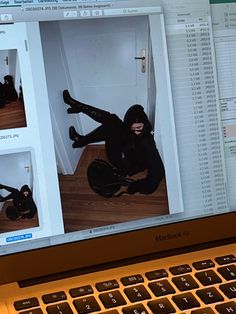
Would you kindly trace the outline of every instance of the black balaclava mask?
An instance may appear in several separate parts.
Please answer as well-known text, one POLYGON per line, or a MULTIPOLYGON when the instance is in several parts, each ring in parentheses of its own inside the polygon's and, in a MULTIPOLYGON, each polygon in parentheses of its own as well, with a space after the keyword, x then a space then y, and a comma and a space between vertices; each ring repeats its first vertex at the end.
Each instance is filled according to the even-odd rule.
POLYGON ((22 196, 23 195, 24 196, 23 192, 24 194, 24 192, 28 192, 28 196, 27 197, 31 196, 32 194, 32 193, 28 185, 23 185, 21 188, 20 192, 22 196))
POLYGON ((150 134, 151 130, 152 132, 152 127, 145 112, 144 113, 144 108, 140 105, 139 104, 135 104, 128 109, 124 117, 124 123, 127 129, 127 130, 131 130, 131 125, 134 123, 143 123, 144 125, 141 135, 150 134))
POLYGON ((6 84, 10 84, 13 85, 13 77, 10 75, 6 75, 5 77, 4 75, 4 80, 6 84))

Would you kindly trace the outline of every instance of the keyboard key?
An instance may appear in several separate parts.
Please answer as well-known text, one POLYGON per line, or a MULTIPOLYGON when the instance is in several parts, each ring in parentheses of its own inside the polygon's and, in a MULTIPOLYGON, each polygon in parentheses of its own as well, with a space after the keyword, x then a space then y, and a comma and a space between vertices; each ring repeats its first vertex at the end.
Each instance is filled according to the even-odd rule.
POLYGON ((131 302, 137 302, 148 299, 151 299, 151 297, 147 290, 146 289, 143 285, 138 285, 140 286, 136 286, 129 288, 124 289, 124 291, 127 296, 131 302))
POLYGON ((30 299, 26 299, 17 301, 14 302, 14 306, 17 311, 34 307, 39 306, 39 303, 37 298, 28 298, 30 299))
POLYGON ((125 299, 123 297, 119 291, 117 290, 118 291, 114 291, 106 293, 100 294, 99 297, 103 304, 105 308, 110 308, 122 305, 125 305, 126 303, 125 299))
POLYGON ((175 284, 180 291, 185 291, 193 289, 200 287, 199 286, 196 281, 195 281, 191 275, 185 275, 181 276, 172 278, 173 283, 175 284))
POLYGON ((227 281, 234 280, 236 279, 236 265, 228 265, 230 266, 225 266, 217 269, 220 274, 221 274, 223 278, 227 280, 227 281))
POLYGON ((215 306, 215 309, 221 314, 235 314, 236 312, 236 303, 234 302, 228 302, 226 303, 220 304, 215 306))
POLYGON ((198 280, 205 286, 212 285, 217 283, 221 283, 222 281, 218 275, 212 270, 207 270, 205 271, 196 273, 195 275, 198 280))
POLYGON ((148 312, 145 308, 144 305, 140 304, 136 304, 136 305, 123 308, 122 311, 125 314, 148 314, 148 312))
POLYGON ((115 280, 109 280, 111 281, 107 281, 98 283, 95 285, 97 289, 99 292, 115 289, 119 287, 119 285, 117 281, 115 280))
POLYGON ((164 314, 175 313, 176 311, 172 304, 170 302, 167 298, 162 298, 160 299, 156 299, 158 300, 148 302, 148 305, 151 310, 153 314, 164 314))
POLYGON ((165 279, 155 282, 149 283, 149 288, 151 289, 155 296, 157 296, 157 297, 166 295, 170 294, 175 293, 175 290, 169 282, 169 281, 165 279))
POLYGON ((73 303, 78 313, 81 314, 91 313, 93 312, 100 311, 101 309, 95 298, 92 296, 88 297, 86 297, 78 299, 73 301, 73 303))
POLYGON ((116 310, 115 309, 107 311, 103 312, 98 313, 100 314, 118 314, 120 313, 116 310))
POLYGON ((199 290, 196 292, 200 299, 206 304, 210 304, 222 301, 224 300, 223 296, 221 295, 215 287, 210 287, 205 289, 199 290))
POLYGON ((193 267, 197 270, 201 270, 213 267, 215 266, 214 262, 212 260, 208 259, 209 260, 205 260, 193 263, 193 267))
POLYGON ((61 291, 59 292, 57 292, 45 295, 42 296, 42 299, 45 304, 53 303, 54 302, 63 301, 67 299, 67 297, 65 293, 66 292, 61 291))
POLYGON ((72 298, 79 297, 91 294, 93 293, 93 290, 91 286, 90 285, 86 285, 86 286, 79 287, 77 288, 73 288, 69 290, 70 295, 72 298))
POLYGON ((197 307, 201 306, 200 305, 200 304, 197 300, 193 295, 192 293, 186 293, 178 295, 172 297, 172 299, 179 308, 181 310, 185 310, 197 307))
POLYGON ((229 299, 236 298, 236 280, 235 282, 227 283, 228 284, 223 284, 219 286, 220 290, 223 291, 223 292, 229 299))
POLYGON ((27 310, 25 311, 19 313, 21 314, 43 314, 43 311, 39 308, 35 309, 27 310))
POLYGON ((233 255, 226 255, 228 256, 224 256, 215 258, 215 260, 219 265, 223 265, 232 263, 236 262, 236 257, 233 255))
POLYGON ((191 267, 187 264, 183 264, 185 265, 181 265, 173 267, 172 267, 169 269, 172 274, 174 275, 178 275, 190 272, 192 271, 191 267))
POLYGON ((121 281, 125 287, 126 286, 136 284, 144 282, 144 281, 143 277, 139 274, 131 276, 121 278, 121 281))
POLYGON ((48 314, 73 314, 73 312, 71 308, 68 303, 59 303, 59 304, 47 306, 46 309, 48 314))
POLYGON ((191 311, 191 314, 215 314, 215 313, 212 308, 208 307, 207 307, 205 308, 204 308, 196 310, 191 311))
POLYGON ((160 279, 166 277, 168 277, 168 274, 166 270, 164 269, 160 269, 158 270, 153 271, 149 272, 148 272, 145 274, 149 281, 150 280, 155 280, 160 279))

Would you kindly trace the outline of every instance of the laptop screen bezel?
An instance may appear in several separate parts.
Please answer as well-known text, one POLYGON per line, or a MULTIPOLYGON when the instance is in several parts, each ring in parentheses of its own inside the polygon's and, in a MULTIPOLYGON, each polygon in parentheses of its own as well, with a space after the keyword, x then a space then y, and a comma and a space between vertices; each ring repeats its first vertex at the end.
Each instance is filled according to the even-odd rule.
POLYGON ((228 240, 236 237, 235 221, 236 217, 236 212, 196 219, 149 228, 103 237, 58 245, 4 256, 0 256, 0 265, 1 273, 0 284, 4 284, 12 282, 75 270, 82 269, 89 267, 117 261, 126 260, 130 258, 137 258, 167 252, 171 250, 206 244, 210 246, 216 241, 228 240))
POLYGON ((171 250, 189 247, 200 244, 212 243, 219 240, 227 240, 236 237, 235 222, 236 213, 231 212, 214 216, 177 222, 159 226, 94 238, 75 242, 60 244, 53 246, 2 256, 0 258, 0 265, 1 273, 0 284, 3 284, 53 274, 66 272, 72 270, 76 270, 117 261, 123 260, 167 252, 171 250), (20 268, 15 266, 20 264, 20 268))

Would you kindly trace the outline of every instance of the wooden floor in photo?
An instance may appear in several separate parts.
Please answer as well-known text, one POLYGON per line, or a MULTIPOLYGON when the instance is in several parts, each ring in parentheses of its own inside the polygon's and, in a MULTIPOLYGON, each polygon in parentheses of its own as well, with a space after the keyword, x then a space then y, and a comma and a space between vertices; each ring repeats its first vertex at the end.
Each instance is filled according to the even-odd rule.
POLYGON ((17 128, 26 127, 26 119, 24 106, 22 102, 18 100, 16 101, 15 101, 5 105, 4 108, 0 108, 0 130, 7 129, 17 128))
POLYGON ((10 201, 6 201, 8 202, 5 202, 3 207, 0 212, 0 234, 2 233, 14 231, 27 229, 31 228, 38 227, 39 223, 38 222, 38 218, 36 214, 32 219, 27 219, 27 218, 14 221, 11 220, 6 217, 5 210, 6 209, 8 205, 12 205, 10 201))
MULTIPOLYGON (((132 195, 125 194, 117 198, 105 198, 96 194, 90 187, 87 180, 87 166, 94 158, 105 159, 105 150, 103 145, 88 145, 85 149, 77 168, 75 175, 59 175, 60 186, 64 220, 65 230, 67 232, 82 230, 131 221, 136 220, 164 215, 169 213, 165 180, 162 181, 157 191, 149 195, 136 194, 132 195)), ((145 176, 144 172, 132 178, 140 178, 145 176)))
MULTIPOLYGON (((59 175, 59 179, 60 185, 65 231, 68 232, 93 228, 125 222, 164 215, 169 213, 168 206, 165 180, 162 181, 157 191, 150 195, 143 195, 139 194, 131 195, 123 195, 118 198, 110 198, 108 199, 98 195, 90 189, 87 179, 87 167, 90 161, 96 158, 105 159, 105 151, 103 145, 88 145, 85 149, 76 171, 75 175, 59 175)), ((9 104, 0 110, 0 130, 22 127, 26 126, 25 110, 23 104, 17 101, 9 104)), ((0 233, 26 229, 38 226, 38 218, 16 220, 18 221, 12 221, 7 218, 4 209, 0 213, 0 233)), ((136 178, 144 176, 144 173, 136 176, 136 178)))

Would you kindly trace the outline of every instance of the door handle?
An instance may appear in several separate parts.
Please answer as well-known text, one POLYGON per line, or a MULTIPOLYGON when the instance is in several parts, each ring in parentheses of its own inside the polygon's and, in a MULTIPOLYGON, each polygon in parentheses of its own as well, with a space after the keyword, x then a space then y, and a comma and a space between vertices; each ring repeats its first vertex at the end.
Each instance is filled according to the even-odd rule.
POLYGON ((27 173, 31 172, 30 171, 30 166, 26 166, 24 167, 27 173))
POLYGON ((141 52, 141 56, 137 56, 133 58, 136 60, 141 60, 141 72, 144 73, 146 72, 146 49, 142 49, 141 52))
POLYGON ((6 58, 4 60, 7 66, 9 63, 9 59, 7 55, 6 58))
POLYGON ((143 60, 147 59, 143 56, 144 57, 135 57, 136 60, 143 60))

